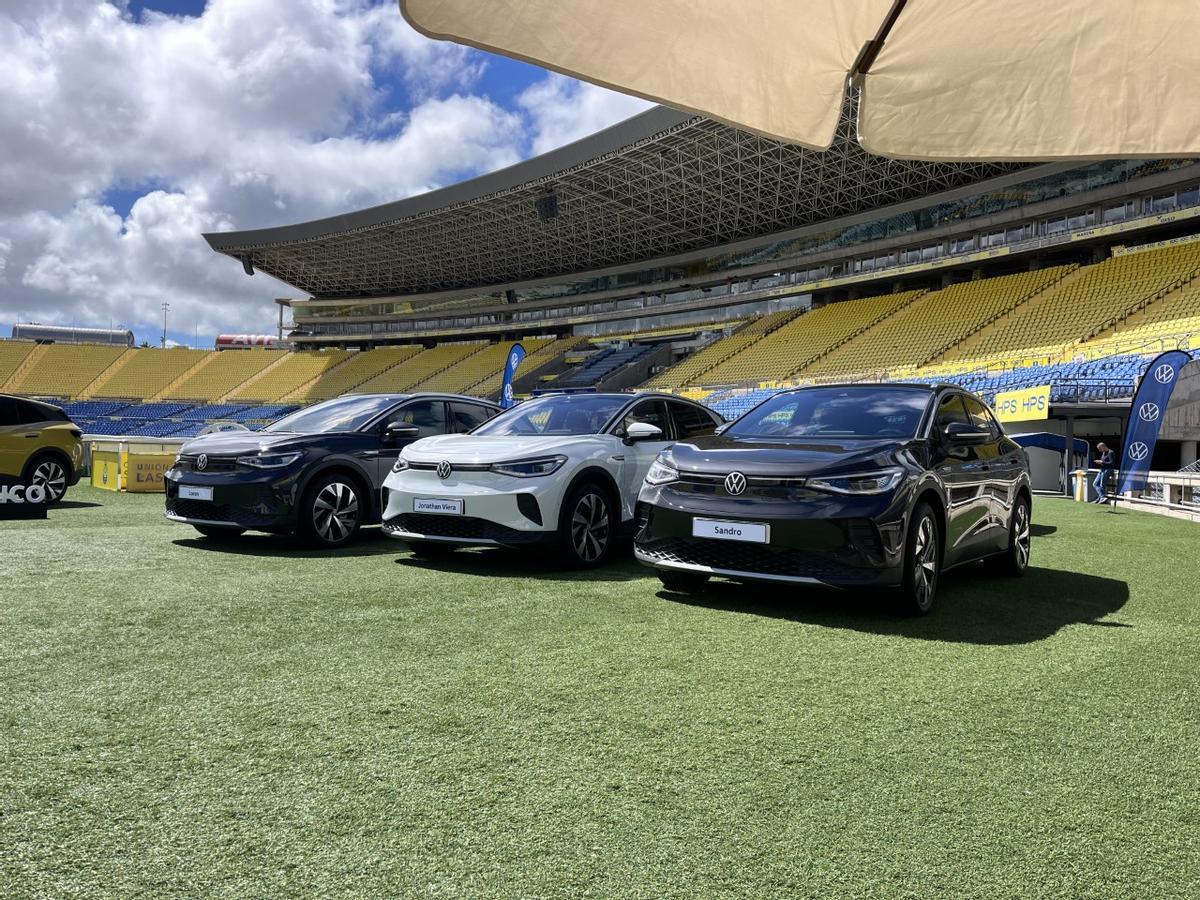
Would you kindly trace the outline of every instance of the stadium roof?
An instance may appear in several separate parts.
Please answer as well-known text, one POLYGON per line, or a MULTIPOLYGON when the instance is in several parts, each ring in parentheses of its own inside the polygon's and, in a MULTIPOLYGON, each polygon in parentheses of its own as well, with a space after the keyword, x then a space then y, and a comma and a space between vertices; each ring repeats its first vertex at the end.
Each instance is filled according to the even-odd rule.
POLYGON ((813 151, 742 131, 706 118, 657 107, 582 140, 499 171, 409 199, 335 217, 282 227, 204 235, 212 248, 319 298, 371 298, 493 286, 646 262, 865 212, 970 185, 1023 167, 1015 164, 904 161, 871 156, 853 138, 853 109, 845 109, 835 141, 828 151, 813 151))

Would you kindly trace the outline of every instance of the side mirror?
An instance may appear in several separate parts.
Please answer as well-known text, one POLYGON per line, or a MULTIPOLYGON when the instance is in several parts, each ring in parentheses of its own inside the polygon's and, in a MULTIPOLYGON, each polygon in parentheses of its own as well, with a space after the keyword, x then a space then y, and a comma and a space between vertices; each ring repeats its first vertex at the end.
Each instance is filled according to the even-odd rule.
POLYGON ((643 422, 634 422, 628 426, 624 440, 625 445, 631 445, 638 442, 650 440, 657 440, 662 439, 662 430, 656 426, 643 422))
POLYGON ((419 430, 417 426, 409 423, 397 422, 393 422, 386 427, 384 435, 385 440, 391 443, 403 440, 409 440, 416 439, 419 435, 419 430))
POLYGON ((984 444, 991 440, 992 436, 989 431, 981 430, 968 423, 952 422, 944 430, 945 439, 949 444, 957 446, 967 446, 984 444))

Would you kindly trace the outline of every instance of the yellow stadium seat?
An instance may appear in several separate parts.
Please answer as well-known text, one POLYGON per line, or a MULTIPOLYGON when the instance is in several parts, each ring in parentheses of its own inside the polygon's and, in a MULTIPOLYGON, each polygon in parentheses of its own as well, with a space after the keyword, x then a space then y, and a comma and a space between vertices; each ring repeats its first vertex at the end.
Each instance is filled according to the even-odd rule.
POLYGON ((228 394, 272 364, 282 359, 288 350, 254 349, 215 351, 193 371, 172 387, 165 390, 162 399, 215 402, 228 394))
POLYGON ((350 354, 343 350, 323 350, 319 351, 298 351, 287 354, 278 364, 263 370, 261 376, 250 379, 227 395, 229 402, 246 402, 269 403, 277 402, 308 384, 346 360, 350 354))
POLYGON ((131 351, 113 370, 86 392, 86 397, 113 398, 148 400, 156 395, 213 351, 172 348, 168 349, 144 348, 131 351))
POLYGON ((115 363, 123 354, 136 352, 127 347, 92 344, 55 344, 46 347, 44 352, 33 364, 11 387, 14 393, 65 398, 77 398, 107 369, 115 363))

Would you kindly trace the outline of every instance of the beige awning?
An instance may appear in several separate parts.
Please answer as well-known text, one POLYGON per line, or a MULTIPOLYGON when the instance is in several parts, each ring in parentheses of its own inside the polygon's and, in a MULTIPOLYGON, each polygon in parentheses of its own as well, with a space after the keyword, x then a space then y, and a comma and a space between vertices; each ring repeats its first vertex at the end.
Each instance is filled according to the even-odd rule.
POLYGON ((1185 0, 805 0, 399 0, 402 13, 420 32, 506 55, 817 150, 830 146, 850 73, 860 90, 860 142, 873 153, 901 157, 954 160, 1200 155, 1200 1, 1185 0))

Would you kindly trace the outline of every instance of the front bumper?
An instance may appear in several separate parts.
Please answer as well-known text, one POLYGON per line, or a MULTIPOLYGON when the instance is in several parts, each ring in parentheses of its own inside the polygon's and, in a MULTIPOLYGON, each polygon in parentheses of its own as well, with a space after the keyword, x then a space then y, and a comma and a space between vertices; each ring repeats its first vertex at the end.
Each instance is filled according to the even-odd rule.
POLYGON ((448 479, 440 479, 433 470, 412 469, 389 475, 382 491, 383 533, 401 540, 431 541, 466 546, 525 546, 549 544, 557 540, 557 519, 561 498, 557 479, 552 477, 520 479, 484 471, 454 471, 448 479), (440 514, 414 511, 414 502, 420 499, 454 500, 462 503, 462 514, 440 514))
POLYGON ((276 533, 291 532, 296 526, 296 510, 297 478, 295 474, 287 473, 237 470, 210 474, 183 470, 173 467, 164 473, 165 489, 165 518, 183 524, 227 526, 276 533), (180 484, 213 488, 212 501, 179 498, 180 484))
POLYGON ((773 503, 713 498, 703 503, 667 488, 644 488, 638 503, 635 558, 653 568, 709 574, 740 580, 824 585, 842 587, 894 586, 901 582, 907 504, 901 497, 877 498, 817 497, 798 503, 773 503), (698 518, 769 525, 769 543, 756 543, 693 536, 693 522, 698 518))

